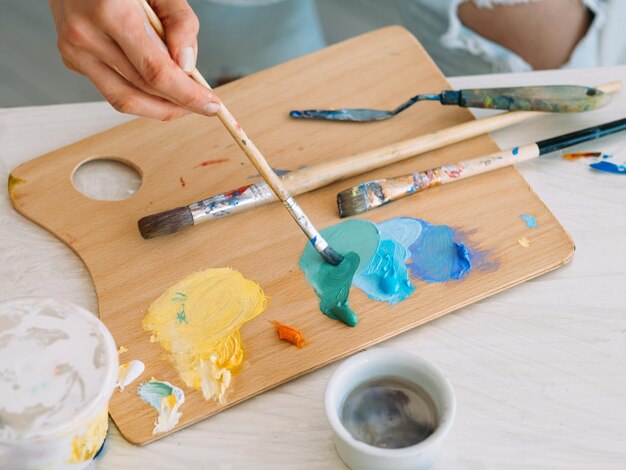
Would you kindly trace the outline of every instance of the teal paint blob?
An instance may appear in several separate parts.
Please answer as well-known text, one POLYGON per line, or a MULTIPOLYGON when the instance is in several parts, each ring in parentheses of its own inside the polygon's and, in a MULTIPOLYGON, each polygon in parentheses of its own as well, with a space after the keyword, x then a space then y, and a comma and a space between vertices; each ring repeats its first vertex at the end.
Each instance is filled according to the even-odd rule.
POLYGON ((589 165, 591 168, 600 171, 617 174, 626 174, 626 165, 620 165, 616 164, 606 161, 598 161, 600 162, 593 163, 589 165))
POLYGON ((395 304, 406 299, 414 290, 409 278, 405 262, 409 252, 399 243, 390 239, 382 239, 373 258, 366 268, 355 276, 353 284, 367 294, 371 299, 395 304))
POLYGON ((161 399, 169 397, 173 393, 179 402, 184 401, 184 394, 181 389, 172 385, 167 382, 156 381, 143 382, 138 388, 137 392, 143 401, 149 404, 157 410, 160 410, 161 404, 161 399))
POLYGON ((415 290, 410 281, 406 262, 410 257, 409 247, 419 236, 422 230, 422 225, 418 220, 406 217, 400 217, 377 224, 381 240, 375 255, 366 268, 355 276, 353 284, 367 294, 371 299, 395 304, 404 300, 412 294, 415 290))
POLYGON ((520 214, 519 217, 523 219, 528 228, 535 228, 537 227, 537 223, 535 218, 531 215, 527 214, 520 214))
POLYGON ((436 226, 422 221, 422 232, 416 242, 410 247, 411 257, 409 268, 413 276, 418 277, 427 282, 442 282, 454 279, 461 279, 471 268, 471 256, 465 244, 454 242, 454 233, 450 227, 444 225, 436 226))
POLYGON ((348 303, 349 291, 354 275, 365 268, 371 261, 378 248, 380 239, 378 229, 374 223, 364 220, 352 219, 320 231, 322 235, 333 249, 344 256, 344 261, 338 266, 333 266, 324 262, 317 251, 308 243, 305 248, 298 265, 303 271, 308 281, 313 287, 320 301, 320 310, 331 318, 339 320, 350 326, 355 326, 359 319, 350 308, 348 303))
POLYGON ((355 252, 349 252, 344 255, 344 259, 337 267, 327 263, 322 264, 315 276, 318 294, 320 301, 320 310, 330 318, 338 320, 353 328, 358 322, 358 317, 349 306, 348 299, 353 278, 360 261, 360 257, 355 252))

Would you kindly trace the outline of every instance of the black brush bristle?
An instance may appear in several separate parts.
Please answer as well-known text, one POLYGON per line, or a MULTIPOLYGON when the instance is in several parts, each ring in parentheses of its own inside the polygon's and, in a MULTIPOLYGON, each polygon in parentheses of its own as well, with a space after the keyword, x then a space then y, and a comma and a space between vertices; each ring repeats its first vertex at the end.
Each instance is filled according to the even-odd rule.
POLYGON ((187 207, 181 207, 162 212, 144 217, 138 221, 139 230, 143 238, 148 239, 170 234, 174 233, 194 224, 191 210, 187 207))
POLYGON ((327 246, 320 254, 324 259, 328 263, 334 266, 338 266, 344 259, 342 255, 338 253, 331 247, 327 246))
POLYGON ((367 195, 367 190, 364 184, 362 184, 343 191, 337 194, 337 201, 339 212, 341 218, 347 217, 367 211, 369 208, 369 203, 367 195))

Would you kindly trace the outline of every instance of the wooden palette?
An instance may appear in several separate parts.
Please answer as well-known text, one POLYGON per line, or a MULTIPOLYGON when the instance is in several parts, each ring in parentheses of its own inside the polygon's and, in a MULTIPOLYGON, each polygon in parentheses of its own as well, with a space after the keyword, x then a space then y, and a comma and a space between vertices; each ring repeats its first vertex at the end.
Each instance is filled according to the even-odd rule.
MULTIPOLYGON (((450 185, 438 187, 363 215, 367 220, 380 221, 399 216, 419 217, 432 223, 449 225, 462 231, 471 250, 482 250, 497 268, 473 270, 464 280, 438 284, 416 283, 416 292, 404 302, 393 306, 368 299, 359 289, 353 289, 349 300, 362 321, 352 329, 319 313, 317 297, 297 265, 306 240, 281 205, 272 204, 248 213, 208 223, 168 237, 144 240, 137 230, 137 220, 143 216, 182 205, 259 180, 248 178, 256 173, 216 118, 189 116, 171 123, 138 119, 40 157, 18 167, 11 175, 24 181, 12 187, 11 198, 17 210, 67 243, 86 264, 97 292, 100 316, 119 344, 129 348, 121 360, 140 359, 147 365, 145 373, 123 392, 114 392, 110 412, 121 433, 132 443, 145 444, 164 435, 151 435, 156 412, 135 394, 137 384, 153 376, 182 387, 187 396, 177 430, 289 380, 445 314, 563 265, 573 254, 573 241, 513 167, 450 185), (227 405, 204 400, 199 392, 186 387, 158 344, 152 344, 140 324, 150 303, 175 282, 200 269, 229 266, 261 285, 272 301, 267 311, 242 328, 248 357, 244 372, 235 377, 227 405), (139 192, 124 201, 94 201, 82 195, 72 186, 72 174, 83 162, 101 157, 113 158, 131 165, 143 176, 139 192), (279 340, 268 320, 277 320, 302 330, 309 344, 301 350, 279 340), (531 213, 538 220, 538 229, 528 229, 517 215, 531 213), (531 241, 530 247, 522 248, 517 241, 523 235, 531 241), (208 159, 229 161, 208 166, 198 166, 208 159)), ((375 107, 387 109, 419 92, 437 92, 450 86, 415 39, 400 27, 390 27, 367 34, 221 87, 218 92, 275 169, 292 169, 333 159, 427 133, 473 119, 469 111, 423 102, 389 121, 367 124, 292 121, 287 115, 290 109, 318 107, 375 107)), ((320 229, 338 222, 335 193, 361 181, 424 169, 497 150, 496 144, 486 135, 297 197, 301 206, 320 229)))

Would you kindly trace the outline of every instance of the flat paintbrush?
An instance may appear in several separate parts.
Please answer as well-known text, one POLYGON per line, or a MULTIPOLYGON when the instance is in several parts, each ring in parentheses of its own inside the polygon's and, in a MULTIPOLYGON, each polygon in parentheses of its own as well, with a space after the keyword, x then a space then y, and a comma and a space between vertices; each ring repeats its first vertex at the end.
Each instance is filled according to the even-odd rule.
POLYGON ((415 172, 410 174, 363 183, 338 193, 337 200, 340 217, 346 217, 358 214, 375 208, 435 186, 450 183, 535 158, 548 153, 615 133, 626 130, 626 118, 615 121, 506 150, 501 151, 428 170, 415 172))
MULTIPOLYGON (((280 200, 315 248, 327 263, 338 266, 343 260, 343 256, 331 248, 326 241, 316 229, 288 191, 284 188, 282 183, 253 142, 246 134, 234 117, 222 102, 217 115, 219 119, 271 189, 280 200)), ((138 0, 146 14, 150 23, 162 40, 165 36, 163 25, 156 14, 145 0, 138 0)), ((167 216, 167 223, 184 226, 193 223, 192 215, 186 211, 171 213, 167 216)), ((212 89, 196 68, 190 75, 196 81, 207 88, 212 89)), ((140 229, 142 235, 146 231, 140 229)), ((148 233, 152 232, 148 227, 148 233)))

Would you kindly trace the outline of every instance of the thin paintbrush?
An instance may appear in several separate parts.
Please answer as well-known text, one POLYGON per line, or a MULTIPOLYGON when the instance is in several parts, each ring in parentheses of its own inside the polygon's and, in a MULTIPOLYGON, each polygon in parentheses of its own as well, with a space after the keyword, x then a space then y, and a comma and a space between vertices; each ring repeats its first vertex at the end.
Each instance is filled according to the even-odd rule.
MULTIPOLYGON (((219 119, 271 189, 287 209, 293 218, 325 261, 335 266, 342 262, 343 256, 332 249, 313 225, 309 219, 290 194, 284 187, 282 183, 253 142, 246 134, 223 102, 217 114, 219 119)), ((159 18, 145 0, 138 0, 146 13, 150 23, 160 37, 164 38, 164 28, 159 18)), ((189 222, 190 214, 184 212, 176 214, 170 214, 168 223, 176 225, 185 225, 189 222), (176 219, 182 217, 181 221, 176 219)), ((212 89, 196 68, 190 75, 196 81, 207 88, 212 89)))
POLYGON ((377 121, 389 119, 420 101, 438 101, 443 105, 452 105, 469 108, 482 108, 514 111, 519 110, 563 113, 588 111, 605 105, 608 101, 608 96, 597 88, 575 85, 550 85, 540 86, 452 90, 445 90, 438 94, 418 94, 391 110, 384 110, 364 108, 322 109, 295 110, 290 112, 290 116, 294 118, 338 121, 365 122, 377 121))
MULTIPOLYGON (((399 142, 383 147, 318 164, 286 174, 281 178, 288 191, 296 195, 300 194, 397 162, 487 133, 542 116, 542 113, 517 111, 466 122, 446 129, 399 142)), ((138 221, 139 229, 143 237, 150 238, 171 234, 188 227, 226 216, 233 215, 276 200, 275 196, 264 181, 207 198, 189 205, 146 216, 138 221)), ((615 81, 597 87, 605 93, 614 93, 622 88, 621 82, 615 81)))
POLYGON ((545 154, 584 142, 596 139, 615 133, 626 130, 626 118, 518 147, 462 161, 458 163, 396 177, 372 181, 361 184, 340 192, 337 196, 337 200, 340 217, 346 217, 358 214, 389 203, 434 186, 450 183, 535 158, 545 154))

